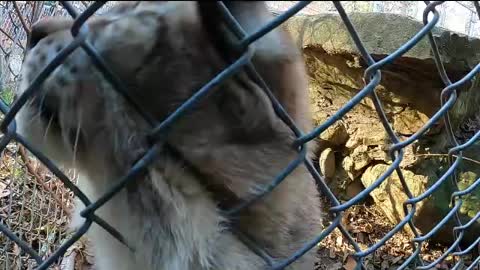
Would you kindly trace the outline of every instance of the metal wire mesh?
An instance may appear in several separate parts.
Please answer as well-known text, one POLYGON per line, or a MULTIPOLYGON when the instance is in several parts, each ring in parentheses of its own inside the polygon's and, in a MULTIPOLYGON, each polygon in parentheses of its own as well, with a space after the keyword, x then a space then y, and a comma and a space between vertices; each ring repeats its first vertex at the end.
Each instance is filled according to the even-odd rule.
MULTIPOLYGON (((48 256, 53 253, 68 235, 65 225, 69 222, 69 210, 73 195, 58 182, 53 174, 46 170, 28 154, 24 147, 12 140, 2 152, 0 170, 0 223, 6 226, 39 253, 41 257, 48 256)), ((2 37, 0 41, 0 47, 2 64, 0 77, 1 87, 0 95, 3 102, 7 105, 11 105, 15 88, 18 84, 22 60, 25 49, 24 45, 27 37, 25 27, 42 17, 60 15, 64 9, 52 5, 29 2, 22 5, 11 1, 7 2, 1 1, 0 6, 0 30, 2 37)), ((0 269, 31 269, 38 264, 27 254, 23 253, 18 245, 0 232, 0 269)), ((75 177, 71 174, 71 178, 75 183, 75 177)), ((0 115, 1 120, 5 115, 0 115)), ((78 7, 79 3, 73 3, 78 7)))
MULTIPOLYGON (((448 113, 457 99, 457 89, 472 80, 480 70, 480 63, 476 66, 463 78, 455 82, 450 81, 439 55, 437 46, 431 31, 439 20, 439 15, 436 9, 442 2, 426 2, 424 13, 424 27, 397 50, 381 60, 375 61, 365 48, 349 18, 340 2, 333 2, 336 9, 361 55, 368 66, 364 75, 365 87, 334 114, 311 132, 304 134, 294 123, 257 73, 250 60, 254 50, 248 46, 307 6, 311 2, 300 2, 265 25, 251 35, 246 35, 222 2, 218 2, 219 10, 223 13, 222 17, 229 29, 238 39, 238 48, 244 48, 240 57, 203 87, 161 123, 155 123, 126 93, 124 84, 105 64, 94 49, 85 39, 88 29, 83 25, 89 17, 104 6, 105 2, 99 1, 92 4, 81 13, 69 2, 59 2, 66 12, 75 19, 71 32, 74 38, 71 44, 62 50, 36 78, 28 89, 10 106, 4 102, 0 102, 0 109, 5 116, 0 127, 4 134, 0 141, 0 149, 4 151, 11 141, 15 141, 24 146, 48 167, 50 171, 87 206, 80 214, 87 219, 81 227, 49 256, 45 258, 38 254, 29 242, 13 233, 15 225, 10 223, 0 224, 0 230, 24 252, 38 264, 38 269, 46 269, 56 262, 66 251, 72 245, 84 235, 93 223, 97 223, 120 241, 125 243, 124 239, 114 228, 114 224, 107 224, 94 213, 98 209, 129 183, 133 182, 155 159, 158 153, 156 148, 149 149, 122 179, 98 200, 93 202, 60 170, 42 154, 15 132, 14 116, 38 87, 65 58, 76 49, 83 49, 91 58, 98 69, 114 87, 130 101, 135 108, 152 126, 151 139, 159 138, 188 110, 214 87, 244 67, 255 81, 259 81, 273 104, 277 116, 288 125, 297 137, 295 146, 298 150, 298 158, 293 161, 266 187, 261 195, 250 198, 245 198, 245 202, 227 211, 226 215, 232 215, 241 209, 255 203, 260 197, 265 196, 281 183, 285 177, 298 166, 305 166, 315 179, 321 191, 329 200, 332 206, 330 211, 334 218, 331 224, 320 235, 306 243, 302 248, 283 261, 275 262, 266 255, 264 259, 271 264, 271 269, 283 269, 314 247, 337 228, 349 241, 355 252, 354 257, 357 263, 357 268, 362 268, 365 257, 375 251, 406 226, 409 226, 415 235, 413 241, 415 250, 398 269, 403 269, 415 263, 417 269, 432 269, 449 255, 457 256, 458 260, 453 269, 458 269, 464 265, 463 257, 473 251, 479 245, 479 239, 466 248, 461 250, 459 244, 465 232, 480 216, 480 212, 469 222, 463 224, 457 215, 464 196, 472 193, 480 183, 479 178, 466 189, 455 191, 451 197, 452 206, 448 214, 428 233, 420 234, 416 229, 412 219, 419 203, 436 191, 442 183, 449 181, 458 188, 458 181, 456 171, 462 159, 462 152, 473 144, 480 136, 479 132, 462 144, 458 143, 453 133, 448 113), (367 97, 371 98, 380 119, 391 141, 390 154, 392 162, 388 169, 374 183, 345 203, 340 203, 326 184, 323 177, 306 157, 305 144, 317 137, 367 97), (380 84, 382 68, 399 58, 425 37, 429 40, 439 74, 445 86, 441 94, 441 108, 413 135, 402 141, 395 133, 388 121, 379 98, 374 90, 380 84), (343 212, 362 200, 383 183, 393 172, 397 172, 408 199, 404 204, 405 218, 379 241, 366 249, 361 249, 342 223, 343 212), (451 146, 449 151, 450 169, 422 194, 414 197, 405 181, 400 165, 404 155, 404 148, 418 139, 438 121, 444 119, 451 146), (423 244, 443 227, 451 218, 455 223, 455 240, 445 253, 434 261, 427 263, 417 259, 423 244)), ((479 256, 466 269, 472 269, 480 263, 479 256)), ((253 249, 260 249, 253 242, 248 245, 253 249)), ((475 5, 478 14, 480 7, 476 1, 475 5)))

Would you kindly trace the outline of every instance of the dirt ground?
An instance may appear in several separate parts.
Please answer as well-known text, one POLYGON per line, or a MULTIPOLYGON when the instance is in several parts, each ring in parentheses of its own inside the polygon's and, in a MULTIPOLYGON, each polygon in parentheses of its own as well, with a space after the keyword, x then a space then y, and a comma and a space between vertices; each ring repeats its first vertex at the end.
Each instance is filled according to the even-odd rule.
MULTIPOLYGON (((366 204, 352 207, 345 212, 342 222, 363 251, 375 244, 381 239, 394 227, 375 205, 371 205, 366 204)), ((356 263, 352 255, 354 251, 353 247, 337 228, 320 243, 318 247, 318 251, 319 259, 314 270, 338 270, 342 269, 347 270, 351 270, 355 269, 356 263)), ((379 269, 384 270, 397 269, 413 253, 414 249, 411 241, 411 237, 404 232, 400 232, 395 235, 376 251, 366 257, 363 265, 365 269, 379 269)), ((425 265, 434 261, 442 255, 447 248, 443 246, 424 244, 420 256, 425 265)), ((452 256, 448 256, 441 264, 437 265, 434 269, 451 269, 457 263, 452 256)), ((465 258, 467 265, 471 258, 465 258)))

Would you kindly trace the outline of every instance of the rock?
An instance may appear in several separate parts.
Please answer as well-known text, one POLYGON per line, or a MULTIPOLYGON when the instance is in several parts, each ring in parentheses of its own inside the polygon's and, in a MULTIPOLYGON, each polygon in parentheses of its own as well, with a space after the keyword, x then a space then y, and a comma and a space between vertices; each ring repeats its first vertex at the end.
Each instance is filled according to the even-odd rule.
POLYGON ((366 145, 360 145, 360 146, 356 148, 350 156, 345 157, 342 164, 350 179, 353 180, 358 177, 361 173, 360 171, 370 163, 371 159, 368 155, 367 150, 368 150, 366 145))
MULTIPOLYGON (((373 190, 370 194, 375 202, 393 224, 397 224, 405 217, 403 208, 403 204, 408 198, 399 179, 398 175, 395 170, 379 187, 373 190)), ((427 177, 420 175, 416 175, 412 172, 407 170, 402 170, 403 175, 406 183, 414 197, 423 193, 426 189, 427 177)), ((361 181, 366 188, 372 185, 390 166, 383 164, 378 164, 367 169, 361 177, 361 181)), ((418 208, 421 208, 422 203, 417 204, 418 208)))
POLYGON ((364 187, 360 179, 357 179, 349 184, 346 189, 346 193, 347 199, 350 199, 357 195, 362 191, 364 190, 364 187))
POLYGON ((352 157, 348 156, 344 158, 342 162, 342 166, 345 171, 347 174, 350 180, 354 180, 357 176, 358 178, 358 171, 357 173, 354 169, 354 162, 352 157))
POLYGON ((342 166, 337 166, 336 171, 334 177, 331 178, 327 178, 327 183, 332 192, 336 196, 338 200, 348 200, 348 198, 346 194, 346 190, 348 186, 352 181, 345 170, 344 170, 342 166))
MULTIPOLYGON (((431 196, 416 204, 416 211, 413 217, 413 221, 416 227, 419 231, 423 235, 431 231, 449 212, 453 206, 450 203, 450 194, 456 190, 451 184, 450 180, 446 180, 431 196)), ((403 210, 403 204, 408 198, 403 188, 395 170, 377 189, 373 190, 370 194, 374 201, 384 213, 391 223, 398 224, 405 216, 403 210)), ((415 198, 424 192, 447 171, 449 165, 442 161, 438 161, 430 159, 424 160, 418 158, 417 163, 411 167, 418 171, 416 172, 402 168, 402 173, 409 189, 415 198)), ((462 196, 462 203, 458 216, 461 222, 465 224, 471 220, 480 210, 480 191, 478 188, 469 194, 462 196)), ((469 163, 460 168, 467 171, 459 173, 458 182, 458 189, 463 190, 469 187, 477 180, 480 173, 480 169, 477 164, 473 165, 469 163), (476 171, 468 171, 469 168, 474 168, 476 171)), ((435 242, 450 245, 454 240, 452 236, 453 229, 458 226, 452 218, 444 225, 439 230, 436 234, 432 236, 431 240, 435 242)), ((364 187, 372 185, 390 166, 383 164, 378 164, 367 168, 361 177, 361 181, 364 187)), ((480 221, 475 222, 466 230, 461 243, 464 247, 469 245, 480 236, 480 221)), ((479 152, 479 146, 464 155, 467 155, 479 152)), ((404 227, 406 231, 411 233, 410 228, 404 227)), ((356 193, 348 188, 346 192, 356 193)), ((478 159, 475 155, 473 159, 478 159)))
POLYGON ((359 147, 355 148, 351 156, 353 161, 353 170, 357 171, 362 169, 368 165, 371 161, 372 160, 368 154, 368 146, 366 145, 360 145, 359 147))
POLYGON ((365 145, 361 145, 354 149, 350 156, 345 157, 342 163, 342 166, 349 176, 350 179, 353 180, 359 176, 362 172, 364 168, 368 166, 373 160, 382 161, 389 160, 386 152, 382 150, 381 146, 372 147, 365 145))
POLYGON ((350 137, 346 143, 345 147, 352 149, 356 148, 358 146, 362 145, 369 146, 373 145, 376 146, 380 145, 384 145, 388 138, 388 137, 383 127, 379 126, 373 126, 367 124, 362 127, 358 128, 350 137))
POLYGON ((336 167, 335 160, 335 155, 332 149, 330 148, 326 148, 321 154, 319 158, 319 165, 320 169, 324 176, 328 178, 332 178, 335 174, 335 165, 336 167))
MULTIPOLYGON (((422 207, 417 208, 417 213, 414 217, 413 221, 418 230, 423 234, 430 232, 452 209, 451 200, 451 194, 458 189, 452 185, 451 179, 448 179, 440 185, 438 189, 422 202, 422 207)), ((426 159, 422 159, 415 165, 415 169, 420 173, 428 178, 428 182, 425 186, 430 187, 448 170, 449 165, 446 161, 445 157, 430 157, 426 159)), ((480 175, 480 169, 478 164, 464 160, 458 170, 458 188, 461 190, 471 185, 478 175, 480 175)), ((477 187, 470 195, 462 196, 462 205, 458 214, 458 218, 464 224, 472 220, 468 212, 473 209, 477 214, 480 209, 480 203, 475 197, 480 198, 480 191, 477 187)), ((447 245, 451 245, 454 240, 452 231, 457 225, 455 219, 451 219, 446 223, 432 237, 430 241, 447 245)), ((480 220, 476 222, 473 222, 470 227, 466 229, 460 244, 464 248, 476 241, 480 234, 480 220)), ((477 159, 479 155, 474 153, 479 153, 479 148, 475 147, 465 152, 465 156, 477 159)))
POLYGON ((428 120, 428 117, 424 114, 418 111, 408 108, 403 111, 393 116, 393 126, 394 130, 403 135, 411 135, 418 131, 422 127, 423 127, 428 120))
POLYGON ((416 167, 418 164, 419 158, 415 150, 415 143, 410 145, 409 145, 404 148, 404 157, 400 165, 401 168, 404 169, 410 169, 416 167))
MULTIPOLYGON (((423 23, 405 16, 388 13, 354 13, 349 16, 366 50, 375 56, 391 54, 407 41, 423 27, 423 23), (391 29, 398 29, 396 32, 391 29), (403 26, 398 28, 398 24, 403 26)), ((342 52, 359 52, 343 22, 338 14, 327 13, 315 15, 297 16, 285 23, 299 46, 303 47, 323 45, 329 53, 342 52)), ((432 32, 437 44, 441 56, 445 63, 449 64, 454 68, 467 66, 472 69, 480 60, 480 55, 476 52, 480 51, 480 40, 442 28, 434 27, 432 32)), ((433 60, 433 56, 429 42, 426 38, 420 41, 412 49, 405 53, 404 57, 423 60, 433 60)))
MULTIPOLYGON (((310 16, 295 16, 284 24, 302 50, 310 79, 309 94, 315 125, 319 125, 332 116, 365 86, 364 73, 367 66, 360 55, 343 22, 337 14, 319 14, 310 16)), ((320 170, 330 176, 328 184, 338 199, 349 199, 362 189, 359 183, 366 186, 374 182, 388 167, 392 160, 387 151, 392 143, 380 120, 371 97, 367 97, 357 104, 317 138, 321 150, 330 148, 335 150, 335 161, 329 161, 330 151, 321 153, 320 170)), ((383 67, 381 71, 382 79, 375 89, 388 122, 399 136, 403 141, 419 130, 440 107, 440 94, 444 86, 438 74, 428 39, 424 38, 401 57, 383 67)), ((440 125, 434 125, 424 136, 404 148, 404 156, 400 165, 412 193, 418 195, 438 180, 448 168, 448 164, 436 154, 446 153, 451 146, 444 128, 440 125)), ((379 13, 356 13, 349 16, 367 50, 376 61, 383 59, 399 48, 423 27, 422 23, 400 15, 379 13)), ((445 69, 451 81, 457 81, 465 76, 480 60, 480 40, 461 35, 444 29, 434 28, 432 32, 437 43, 445 69)), ((415 226, 423 233, 428 233, 449 211, 450 194, 457 188, 445 184, 438 188, 433 194, 417 205, 417 211, 414 217, 415 226)), ((403 216, 403 203, 407 198, 395 172, 381 186, 372 192, 372 198, 386 214, 390 221, 397 224, 403 216)), ((480 101, 480 77, 457 89, 458 98, 449 113, 454 132, 469 119, 475 119, 480 101)), ((464 196, 464 204, 459 215, 463 223, 468 222, 470 216, 478 211, 480 194, 475 193, 470 196, 464 196)), ((476 165, 457 170, 461 179, 459 183, 463 189, 470 184, 465 179, 473 179, 473 174, 480 175, 480 166, 476 165)), ((454 222, 449 222, 434 235, 436 239, 451 245, 454 222)), ((464 235, 464 239, 475 241, 480 229, 480 220, 464 235)), ((464 155, 480 161, 480 142, 478 149, 464 155)), ((461 166, 467 166, 468 162, 464 161, 461 166)), ((478 127, 470 133, 478 131, 478 127)))
POLYGON ((331 126, 323 132, 320 136, 320 138, 327 141, 333 145, 336 146, 342 145, 346 143, 349 137, 349 136, 345 127, 343 123, 339 122, 336 122, 335 124, 331 126))
POLYGON ((380 161, 389 161, 390 159, 389 155, 388 157, 388 152, 385 145, 380 145, 378 146, 372 146, 368 147, 368 151, 367 153, 371 160, 380 161))
MULTIPOLYGON (((284 23, 298 45, 307 55, 307 66, 316 66, 315 71, 322 71, 322 81, 326 82, 336 88, 350 89, 355 92, 364 85, 362 80, 365 64, 359 56, 359 52, 343 22, 338 14, 320 14, 312 15, 296 16, 284 23)), ((410 104, 413 109, 420 111, 430 117, 437 111, 440 105, 439 95, 444 86, 439 78, 435 65, 431 48, 427 38, 424 38, 405 54, 382 69, 382 81, 380 86, 389 91, 379 91, 380 98, 388 105, 410 104), (393 93, 395 98, 390 98, 393 93)), ((372 56, 377 61, 387 56, 399 48, 423 27, 422 23, 401 15, 382 13, 358 13, 348 15, 365 47, 372 56)), ((432 32, 436 41, 447 72, 452 81, 456 81, 469 72, 480 60, 480 40, 439 28, 435 27, 432 32)))

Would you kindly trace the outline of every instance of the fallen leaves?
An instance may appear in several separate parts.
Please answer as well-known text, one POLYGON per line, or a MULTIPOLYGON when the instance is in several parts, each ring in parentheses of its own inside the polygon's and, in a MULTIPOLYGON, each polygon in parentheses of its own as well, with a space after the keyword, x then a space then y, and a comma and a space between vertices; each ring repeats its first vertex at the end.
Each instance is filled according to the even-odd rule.
MULTIPOLYGON (((394 227, 375 206, 356 205, 346 211, 342 217, 342 223, 358 245, 362 251, 364 251, 380 241, 394 227)), ((409 258, 414 251, 414 247, 411 242, 411 237, 406 233, 400 231, 379 248, 364 258, 363 264, 367 270, 373 269, 390 270, 396 269, 409 258)), ((321 270, 326 269, 350 270, 357 269, 357 262, 352 255, 356 252, 353 247, 340 231, 339 229, 335 229, 332 233, 325 238, 319 245, 319 252, 320 259, 315 269, 321 270)), ((432 245, 424 244, 422 248, 420 256, 423 261, 428 262, 433 262, 443 254, 446 248, 432 245)), ((454 261, 452 257, 448 256, 443 263, 438 265, 435 269, 451 269, 454 261)))
MULTIPOLYGON (((30 157, 15 143, 10 143, 0 156, 0 220, 3 224, 30 246, 43 258, 49 257, 60 245, 66 237, 66 225, 70 219, 66 210, 70 208, 72 197, 72 193, 49 171, 35 159, 30 157)), ((35 269, 36 263, 28 254, 23 252, 19 246, 0 233, 0 246, 5 255, 9 253, 9 257, 2 256, 0 251, 0 265, 10 265, 9 269, 35 269)), ((51 269, 61 269, 54 265, 51 269)))
POLYGON ((90 252, 91 248, 90 244, 86 238, 82 238, 73 244, 67 251, 63 257, 60 267, 61 270, 88 270, 92 269, 93 265, 93 256, 90 252))
POLYGON ((0 198, 6 197, 10 195, 11 194, 11 190, 7 188, 8 186, 8 184, 6 183, 0 182, 0 198))
POLYGON ((348 256, 347 260, 344 266, 344 269, 347 270, 352 270, 356 269, 358 263, 357 262, 353 257, 354 256, 348 256))

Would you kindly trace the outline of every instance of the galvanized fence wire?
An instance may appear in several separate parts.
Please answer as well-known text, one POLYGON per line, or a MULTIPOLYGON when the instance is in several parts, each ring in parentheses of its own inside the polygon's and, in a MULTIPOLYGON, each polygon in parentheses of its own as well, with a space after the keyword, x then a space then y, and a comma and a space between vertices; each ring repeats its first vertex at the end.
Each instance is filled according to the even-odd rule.
MULTIPOLYGON (((349 18, 339 1, 333 2, 351 37, 364 60, 368 65, 364 75, 365 86, 333 115, 312 131, 306 134, 298 128, 258 74, 250 61, 254 51, 251 44, 287 20, 311 2, 300 2, 252 34, 247 35, 223 3, 217 2, 223 21, 239 41, 234 45, 242 54, 231 65, 216 76, 163 121, 159 124, 129 96, 124 84, 108 67, 90 43, 86 41, 86 36, 89 31, 85 21, 104 5, 106 1, 98 1, 92 4, 81 14, 68 2, 59 2, 75 21, 70 31, 74 38, 70 45, 61 50, 58 54, 33 81, 29 88, 9 108, 4 102, 0 102, 0 110, 6 115, 0 127, 4 135, 0 142, 0 149, 4 149, 13 140, 23 145, 57 176, 81 201, 86 206, 80 215, 87 220, 76 232, 48 258, 42 258, 25 242, 20 239, 8 228, 0 223, 0 231, 12 240, 38 263, 38 269, 46 269, 62 256, 68 248, 83 236, 94 222, 102 227, 127 246, 128 244, 119 232, 94 213, 98 209, 129 183, 134 182, 158 156, 159 148, 155 145, 185 112, 194 108, 195 104, 216 86, 222 83, 241 69, 245 69, 254 81, 258 82, 269 98, 278 117, 288 125, 297 137, 294 148, 298 150, 298 156, 268 185, 264 189, 260 195, 244 199, 242 203, 224 212, 225 215, 234 215, 263 196, 267 196, 278 185, 298 166, 305 166, 316 181, 320 190, 329 200, 332 205, 330 211, 334 217, 330 225, 319 235, 305 244, 302 248, 283 261, 275 261, 258 246, 244 235, 238 232, 241 239, 270 265, 270 269, 283 269, 314 247, 337 227, 355 250, 354 257, 357 262, 357 269, 364 268, 363 263, 366 256, 372 253, 387 242, 392 236, 408 225, 414 233, 414 251, 398 269, 403 269, 414 264, 417 269, 431 269, 449 255, 457 256, 458 260, 453 269, 459 269, 464 263, 463 256, 473 252, 480 242, 480 238, 463 250, 458 246, 465 233, 480 217, 480 213, 464 225, 460 220, 459 213, 463 195, 471 194, 480 184, 480 178, 463 191, 458 190, 456 170, 462 160, 462 151, 472 145, 480 136, 480 131, 463 144, 458 144, 454 136, 448 113, 457 99, 457 88, 471 81, 480 70, 480 63, 476 66, 464 77, 456 82, 451 82, 446 73, 431 31, 440 18, 435 8, 444 2, 427 2, 423 15, 423 28, 402 46, 380 61, 374 61, 365 48, 349 18), (152 131, 149 136, 153 146, 136 162, 129 172, 96 201, 92 202, 78 187, 43 154, 17 133, 14 118, 17 112, 34 93, 53 70, 63 62, 70 53, 79 48, 83 49, 90 57, 97 68, 114 87, 114 89, 124 96, 152 127, 152 131), (326 184, 323 177, 306 157, 306 149, 305 144, 314 139, 341 118, 366 97, 371 98, 380 119, 392 143, 389 152, 393 161, 387 170, 374 183, 345 203, 340 203, 326 184), (374 90, 381 80, 381 69, 396 60, 412 48, 423 38, 428 38, 439 74, 445 86, 441 93, 441 108, 414 135, 403 141, 398 138, 388 121, 379 98, 374 90), (341 222, 343 212, 365 198, 373 190, 383 183, 393 172, 397 173, 408 199, 404 204, 405 218, 400 222, 378 242, 363 251, 341 222), (404 156, 404 148, 418 139, 440 119, 443 119, 451 145, 448 155, 450 168, 420 196, 413 196, 406 183, 399 166, 404 156), (413 217, 416 212, 417 204, 431 195, 446 181, 451 181, 457 189, 451 196, 451 202, 453 206, 446 216, 430 231, 422 235, 415 227, 413 217), (455 240, 443 255, 432 262, 425 263, 419 257, 423 244, 441 229, 452 218, 456 225, 454 229, 455 240)), ((472 269, 479 264, 480 258, 476 258, 466 269, 472 269)), ((476 12, 479 13, 480 7, 475 1, 476 12)))

